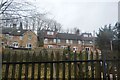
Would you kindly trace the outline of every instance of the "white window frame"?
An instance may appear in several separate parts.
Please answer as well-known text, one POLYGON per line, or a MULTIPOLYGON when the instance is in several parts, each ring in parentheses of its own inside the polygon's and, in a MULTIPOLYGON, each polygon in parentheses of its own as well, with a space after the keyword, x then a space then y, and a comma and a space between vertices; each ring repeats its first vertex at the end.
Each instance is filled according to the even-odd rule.
POLYGON ((61 43, 61 40, 59 39, 57 39, 57 43, 61 43))
POLYGON ((94 41, 89 41, 90 44, 94 43, 92 42, 94 41))
POLYGON ((44 40, 44 43, 48 43, 48 39, 46 37, 44 40))
POLYGON ((70 40, 70 44, 73 44, 73 40, 70 40))
POLYGON ((79 49, 77 47, 73 47, 73 52, 77 51, 79 49))
POLYGON ((89 52, 90 51, 90 47, 85 47, 85 51, 87 48, 89 52))
POLYGON ((53 35, 55 33, 53 32, 47 31, 47 35, 53 35))
POLYGON ((82 35, 85 37, 88 37, 88 35, 86 34, 82 35))
POLYGON ((32 44, 31 43, 27 43, 26 45, 26 49, 27 48, 32 48, 32 44), (31 44, 31 47, 30 46, 31 44))
POLYGON ((53 45, 48 45, 48 48, 53 48, 53 45))
POLYGON ((53 42, 56 43, 57 42, 56 39, 53 39, 53 42))
POLYGON ((81 42, 82 41, 78 40, 78 44, 81 44, 81 42))
POLYGON ((62 50, 63 49, 67 48, 67 46, 61 46, 62 50))
POLYGON ((13 41, 13 46, 14 48, 18 48, 19 47, 19 43, 15 41, 14 43, 13 41))
POLYGON ((10 39, 13 39, 13 36, 9 36, 10 39))
POLYGON ((67 45, 69 42, 68 38, 66 41, 67 45))

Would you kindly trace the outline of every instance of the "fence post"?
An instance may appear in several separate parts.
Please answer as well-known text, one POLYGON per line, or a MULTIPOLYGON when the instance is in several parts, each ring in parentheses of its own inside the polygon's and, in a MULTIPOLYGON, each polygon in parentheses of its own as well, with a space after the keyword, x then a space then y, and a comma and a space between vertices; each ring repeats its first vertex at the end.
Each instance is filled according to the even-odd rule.
POLYGON ((106 80, 106 50, 103 50, 102 53, 103 65, 103 79, 106 80))
MULTIPOLYGON (((62 70, 63 76, 62 74, 63 80, 65 80, 65 62, 63 62, 63 72, 62 70)), ((65 52, 63 52, 63 60, 65 60, 65 52)))
POLYGON ((91 51, 90 59, 92 60, 91 65, 91 76, 93 80, 94 78, 94 67, 93 56, 93 52, 91 51))
MULTIPOLYGON (((78 66, 79 68, 79 78, 83 78, 83 74, 82 67, 82 62, 79 62, 78 66)), ((83 61, 82 60, 82 52, 80 50, 79 55, 79 60, 83 61)))
MULTIPOLYGON (((18 79, 21 80, 22 68, 22 64, 19 64, 19 72, 18 76, 19 74, 18 79)), ((18 62, 22 62, 23 60, 23 53, 21 51, 20 56, 20 61, 18 62)))
MULTIPOLYGON (((53 80, 53 63, 51 63, 50 66, 50 80, 53 80)), ((53 61, 54 55, 52 50, 51 57, 51 61, 53 61)))
MULTIPOLYGON (((77 77, 77 62, 74 62, 74 79, 78 78, 77 77)), ((75 50, 74 57, 74 61, 78 60, 76 59, 77 57, 76 52, 75 50)))
MULTIPOLYGON (((25 66, 25 73, 24 76, 25 74, 25 79, 28 80, 28 65, 30 65, 26 63, 25 66)), ((29 58, 30 56, 29 52, 25 55, 26 61, 27 62, 29 62, 29 58)))
MULTIPOLYGON (((56 66, 56 78, 59 79, 59 63, 57 63, 56 66)), ((60 58, 59 53, 57 50, 56 55, 57 53, 56 58, 56 60, 59 61, 59 56, 60 58)))
MULTIPOLYGON (((71 80, 71 62, 69 62, 68 65, 68 80, 71 80)), ((68 51, 68 60, 71 60, 71 55, 69 54, 71 54, 69 49, 68 51)))
POLYGON ((35 51, 32 55, 32 68, 31 79, 34 80, 34 76, 35 68, 34 69, 35 66, 34 61, 35 63, 36 56, 35 51))
MULTIPOLYGON (((41 76, 41 63, 40 63, 38 65, 38 80, 40 80, 41 76)), ((41 50, 38 55, 38 61, 40 62, 41 61, 41 54, 42 56, 41 52, 41 50)))
MULTIPOLYGON (((47 78, 47 63, 44 63, 44 79, 46 80, 47 78)), ((45 61, 48 61, 48 53, 46 49, 44 51, 45 57, 45 61)))
MULTIPOLYGON (((100 68, 101 70, 100 66, 100 62, 98 61, 95 63, 95 78, 99 78, 100 80, 101 76, 101 73, 100 70, 101 72, 100 68)), ((100 60, 99 59, 99 55, 97 51, 95 52, 96 54, 96 60, 100 60)))
MULTIPOLYGON (((56 78, 56 67, 54 62, 53 64, 53 78, 57 79, 56 78)), ((55 61, 55 56, 56 58, 55 53, 53 53, 54 58, 53 56, 53 61, 55 61)))
MULTIPOLYGON (((16 72, 15 74, 16 64, 13 64, 12 67, 12 77, 10 78, 14 79, 15 77, 16 72)), ((17 57, 16 50, 15 53, 11 56, 13 57, 12 62, 16 62, 17 61, 17 57)))
MULTIPOLYGON (((4 78, 6 79, 4 80, 8 79, 9 71, 9 66, 11 65, 7 64, 6 65, 5 74, 4 78)), ((7 61, 5 62, 10 62, 10 51, 7 55, 7 59, 6 57, 7 61)))
MULTIPOLYGON (((86 66, 85 68, 86 72, 85 71, 86 77, 87 79, 88 77, 88 70, 89 72, 88 68, 88 64, 89 62, 84 62, 86 63, 85 67, 86 66)), ((88 51, 85 51, 86 56, 85 54, 85 60, 87 61, 88 59, 88 51)))

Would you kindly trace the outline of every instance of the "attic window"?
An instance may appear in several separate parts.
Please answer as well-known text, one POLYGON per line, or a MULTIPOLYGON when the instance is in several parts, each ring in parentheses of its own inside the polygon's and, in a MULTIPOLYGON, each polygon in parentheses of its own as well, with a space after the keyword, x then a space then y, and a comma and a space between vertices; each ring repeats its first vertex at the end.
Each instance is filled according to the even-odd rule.
POLYGON ((48 31, 47 34, 48 35, 53 35, 53 32, 48 31))
POLYGON ((85 37, 88 37, 88 35, 86 34, 82 35, 85 37))
POLYGON ((91 44, 94 42, 90 41, 90 45, 91 44))

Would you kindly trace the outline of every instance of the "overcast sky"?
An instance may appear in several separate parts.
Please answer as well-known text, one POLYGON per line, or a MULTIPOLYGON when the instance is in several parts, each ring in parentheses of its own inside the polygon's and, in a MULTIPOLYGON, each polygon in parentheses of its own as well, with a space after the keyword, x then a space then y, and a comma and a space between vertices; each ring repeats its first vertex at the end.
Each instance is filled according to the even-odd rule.
POLYGON ((100 0, 83 0, 85 1, 81 0, 35 0, 31 3, 34 3, 38 9, 38 10, 42 12, 46 12, 48 13, 48 17, 51 18, 55 19, 58 22, 62 24, 63 28, 64 29, 77 27, 83 32, 93 32, 95 30, 97 31, 99 28, 107 24, 113 24, 118 21, 118 0, 105 0, 107 1, 102 0, 98 1, 100 0))

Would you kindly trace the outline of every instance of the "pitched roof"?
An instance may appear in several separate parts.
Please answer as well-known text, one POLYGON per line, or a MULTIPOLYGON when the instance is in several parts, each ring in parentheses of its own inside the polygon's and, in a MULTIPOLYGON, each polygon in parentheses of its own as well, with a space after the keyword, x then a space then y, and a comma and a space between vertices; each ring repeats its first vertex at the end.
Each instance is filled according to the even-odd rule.
POLYGON ((12 28, 2 28, 2 34, 10 34, 12 30, 12 28))
POLYGON ((19 30, 15 30, 11 32, 11 35, 16 36, 21 36, 27 31, 29 30, 21 30, 17 29, 19 30))
MULTIPOLYGON (((93 34, 89 33, 83 33, 80 35, 76 34, 64 33, 56 33, 58 34, 51 36, 53 35, 48 35, 45 33, 49 30, 41 30, 41 32, 40 30, 38 34, 39 38, 39 39, 44 38, 50 38, 48 39, 52 38, 53 39, 54 38, 63 39, 67 40, 65 39, 72 40, 79 40, 90 41, 94 40, 95 37, 91 37, 93 36, 89 37, 85 37, 83 36, 84 34, 91 35, 93 34)), ((53 32, 53 31, 52 30, 52 32, 53 32)))
POLYGON ((57 38, 62 39, 66 39, 75 40, 78 39, 76 40, 80 39, 79 40, 81 39, 80 36, 80 35, 75 34, 63 33, 58 33, 57 36, 57 38))
POLYGON ((16 36, 20 36, 27 31, 29 30, 23 30, 10 28, 3 28, 2 30, 2 34, 7 34, 16 36))
POLYGON ((88 41, 92 41, 96 38, 94 37, 85 37, 81 36, 81 40, 88 41))

